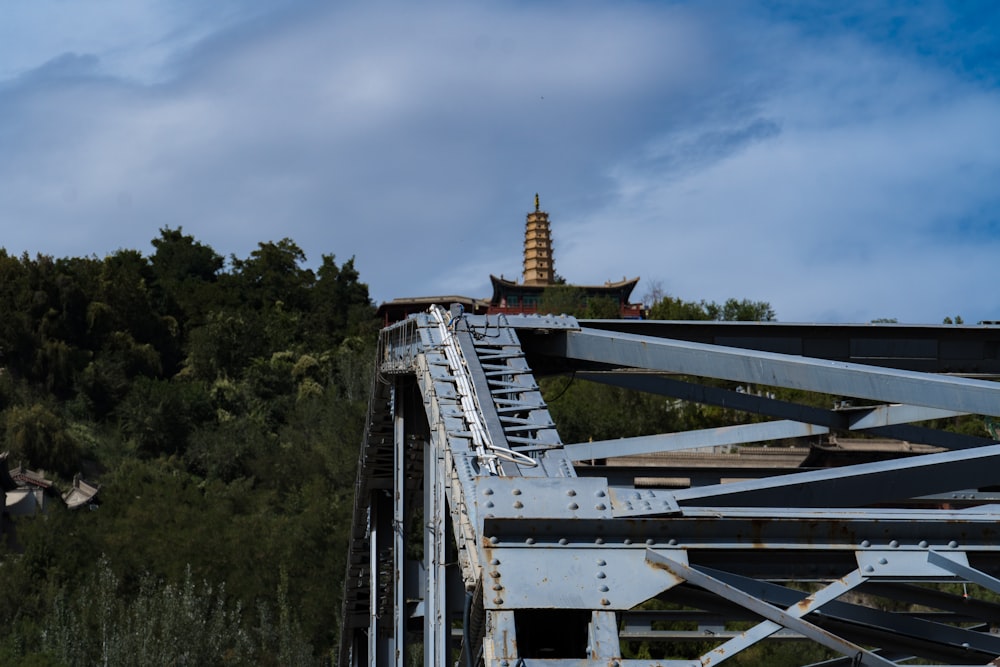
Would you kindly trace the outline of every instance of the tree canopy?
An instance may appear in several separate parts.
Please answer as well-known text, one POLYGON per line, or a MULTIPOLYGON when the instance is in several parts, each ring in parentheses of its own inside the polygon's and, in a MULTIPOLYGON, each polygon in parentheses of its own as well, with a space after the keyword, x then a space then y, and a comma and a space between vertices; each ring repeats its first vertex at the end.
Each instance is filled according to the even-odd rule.
POLYGON ((123 248, 102 259, 12 256, 0 248, 0 435, 12 461, 44 471, 64 488, 78 472, 101 485, 97 512, 52 509, 44 520, 22 520, 17 528, 20 553, 3 556, 6 575, 0 582, 9 603, 0 610, 0 662, 51 664, 325 664, 334 646, 356 462, 377 331, 374 307, 351 259, 338 266, 333 254, 323 255, 317 270, 308 267, 305 252, 290 239, 261 243, 248 257, 225 260, 215 250, 179 229, 163 228, 149 255, 123 248))

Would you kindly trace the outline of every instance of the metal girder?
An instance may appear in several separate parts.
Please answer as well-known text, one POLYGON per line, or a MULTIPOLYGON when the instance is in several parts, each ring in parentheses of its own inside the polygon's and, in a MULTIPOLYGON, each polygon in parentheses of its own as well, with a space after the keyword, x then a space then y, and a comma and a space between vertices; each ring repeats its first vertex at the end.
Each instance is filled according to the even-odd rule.
POLYGON ((644 338, 636 335, 582 330, 561 332, 536 339, 532 349, 537 354, 610 365, 713 378, 889 402, 945 409, 974 414, 1000 416, 1000 404, 997 400, 998 386, 987 381, 948 376, 937 376, 924 373, 850 363, 842 363, 804 357, 672 340, 644 338))
POLYGON ((630 320, 590 320, 579 323, 584 327, 651 337, 683 340, 714 345, 795 355, 840 362, 851 362, 931 373, 944 373, 983 377, 1000 375, 1000 326, 906 325, 888 323, 868 324, 813 324, 770 322, 729 322, 630 320))
MULTIPOLYGON (((802 616, 813 610, 815 598, 807 598, 807 604, 800 603, 787 609, 781 609, 709 575, 660 553, 649 550, 646 555, 648 561, 667 570, 676 576, 714 593, 763 617, 767 620, 739 638, 732 640, 701 659, 701 665, 720 663, 726 647, 739 650, 765 637, 767 633, 786 628, 797 632, 843 655, 854 656, 856 664, 868 667, 884 667, 896 664, 855 644, 845 640, 811 623, 802 620, 802 616)), ((845 581, 839 586, 832 584, 821 591, 825 593, 832 590, 831 599, 861 583, 861 579, 855 576, 855 581, 845 581)), ((828 601, 825 594, 820 603, 828 601)))
POLYGON ((902 460, 885 461, 784 475, 771 478, 680 490, 673 493, 678 504, 730 506, 779 506, 791 499, 800 507, 847 507, 906 500, 914 497, 962 488, 995 485, 1000 483, 1000 444, 985 447, 913 457, 902 460))
POLYGON ((790 438, 814 436, 830 432, 828 428, 787 420, 776 421, 666 434, 566 445, 563 449, 572 460, 600 459, 663 452, 670 452, 719 446, 769 441, 790 438))
POLYGON ((693 402, 824 427, 830 430, 851 431, 865 431, 882 436, 955 449, 981 446, 993 442, 986 438, 915 426, 910 423, 961 416, 966 413, 922 406, 892 405, 856 406, 827 409, 780 400, 767 395, 699 384, 661 375, 631 372, 628 368, 616 371, 592 372, 576 372, 575 378, 641 391, 663 395, 693 402))
POLYGON ((457 654, 463 667, 653 667, 707 667, 764 641, 811 641, 844 656, 828 664, 896 665, 911 657, 951 664, 983 664, 1000 656, 1000 639, 989 630, 1000 622, 1000 605, 941 589, 941 583, 1000 593, 1000 505, 988 504, 1000 485, 1000 444, 984 437, 943 432, 927 424, 963 415, 1000 415, 1000 385, 978 379, 931 374, 922 370, 985 374, 1000 373, 1000 328, 783 328, 698 323, 697 327, 585 322, 554 316, 490 318, 435 308, 382 330, 359 470, 345 589, 340 665, 450 665, 457 654), (561 440, 532 367, 548 372, 574 372, 577 377, 773 418, 735 426, 566 445, 561 440), (905 450, 909 456, 822 469, 757 469, 745 480, 737 467, 705 476, 712 455, 686 452, 815 437, 829 432, 864 432, 935 445, 952 451, 905 450), (833 409, 800 404, 756 387, 812 391, 839 398, 833 409), (634 658, 635 642, 659 643, 662 659, 634 658), (696 638, 715 644, 688 655, 674 645, 696 638), (710 378, 746 384, 740 391, 695 379, 710 378), (650 599, 676 608, 646 611, 650 599), (672 477, 685 477, 688 488, 677 488, 672 477))

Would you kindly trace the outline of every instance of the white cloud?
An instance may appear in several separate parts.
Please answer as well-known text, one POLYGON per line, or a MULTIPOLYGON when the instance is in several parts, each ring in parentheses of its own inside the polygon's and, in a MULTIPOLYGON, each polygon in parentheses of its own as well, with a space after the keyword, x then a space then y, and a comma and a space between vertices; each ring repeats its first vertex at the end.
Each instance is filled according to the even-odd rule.
POLYGON ((518 275, 523 218, 536 191, 553 217, 557 271, 574 282, 596 282, 640 275, 687 299, 745 297, 771 301, 782 319, 930 318, 993 308, 985 282, 998 201, 994 192, 1000 157, 997 90, 959 78, 953 70, 841 28, 814 33, 774 16, 725 5, 380 3, 375 6, 250 3, 118 3, 107 0, 95 19, 81 14, 47 23, 23 13, 1 30, 0 113, 11 121, 0 128, 0 214, 8 250, 83 255, 129 246, 145 250, 161 226, 180 226, 223 254, 246 255, 261 241, 292 237, 314 262, 325 252, 344 260, 352 255, 377 299, 441 292, 489 296, 488 274, 518 275), (38 29, 37 45, 3 40, 26 28, 38 29))

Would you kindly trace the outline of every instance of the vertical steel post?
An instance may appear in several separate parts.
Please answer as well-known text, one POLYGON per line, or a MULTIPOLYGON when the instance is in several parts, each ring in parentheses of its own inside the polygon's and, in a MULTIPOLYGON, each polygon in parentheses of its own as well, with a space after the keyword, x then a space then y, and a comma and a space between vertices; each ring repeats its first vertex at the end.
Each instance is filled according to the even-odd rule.
POLYGON ((394 418, 394 449, 393 458, 394 472, 393 495, 393 637, 392 653, 393 664, 397 667, 403 666, 406 641, 406 614, 404 594, 405 586, 405 554, 404 527, 406 488, 405 459, 406 437, 403 407, 398 386, 392 389, 392 407, 394 418))
POLYGON ((615 612, 603 611, 593 611, 588 626, 588 658, 594 661, 604 659, 608 660, 621 658, 621 652, 617 619, 615 612))
POLYGON ((373 497, 369 497, 369 612, 368 635, 368 663, 370 667, 378 667, 378 538, 378 504, 373 497))
POLYGON ((499 611, 487 610, 486 615, 487 630, 484 645, 484 660, 486 665, 490 666, 507 664, 512 665, 518 658, 515 621, 513 611, 499 611))
POLYGON ((437 439, 432 437, 425 449, 424 488, 424 553, 427 587, 424 602, 424 665, 428 667, 447 667, 447 638, 445 556, 445 527, 443 454, 437 439))

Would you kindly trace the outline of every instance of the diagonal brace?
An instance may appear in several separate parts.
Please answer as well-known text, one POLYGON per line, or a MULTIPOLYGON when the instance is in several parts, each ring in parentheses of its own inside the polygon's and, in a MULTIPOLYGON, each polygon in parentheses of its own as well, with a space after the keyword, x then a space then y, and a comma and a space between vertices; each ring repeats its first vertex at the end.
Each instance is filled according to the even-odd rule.
MULTIPOLYGON (((784 610, 788 615, 795 618, 800 618, 834 600, 863 583, 866 579, 859 570, 855 570, 842 578, 834 581, 784 610)), ((766 620, 701 656, 702 664, 706 667, 717 664, 741 651, 781 630, 782 626, 772 620, 766 620)))
POLYGON ((1000 580, 975 568, 953 560, 938 552, 932 550, 927 553, 927 562, 948 571, 968 581, 979 585, 996 593, 1000 593, 1000 580))
POLYGON ((777 507, 786 506, 791 498, 798 507, 863 506, 878 502, 898 501, 929 494, 993 485, 1000 482, 1000 443, 984 447, 916 456, 908 458, 782 475, 763 479, 685 489, 674 492, 675 500, 682 505, 711 505, 725 507, 768 506, 777 507))
POLYGON ((780 626, 799 633, 806 637, 843 655, 855 657, 856 664, 866 667, 895 667, 895 663, 868 651, 862 647, 846 640, 747 593, 729 585, 692 567, 674 560, 651 549, 646 549, 646 560, 654 566, 663 568, 675 575, 749 610, 780 626))

